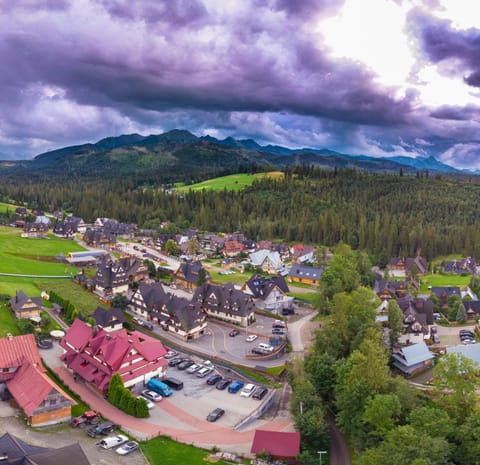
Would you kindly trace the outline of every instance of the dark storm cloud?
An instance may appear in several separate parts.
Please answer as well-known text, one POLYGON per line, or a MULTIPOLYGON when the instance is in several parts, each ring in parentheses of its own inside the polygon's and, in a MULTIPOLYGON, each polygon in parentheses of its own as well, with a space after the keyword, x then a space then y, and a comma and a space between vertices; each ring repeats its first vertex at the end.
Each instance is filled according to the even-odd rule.
POLYGON ((434 118, 440 119, 462 121, 476 120, 480 120, 480 108, 469 105, 464 107, 448 106, 443 106, 431 112, 431 116, 434 118))
POLYGON ((437 19, 426 14, 416 11, 410 15, 418 35, 421 45, 423 51, 429 60, 435 63, 439 63, 446 60, 455 59, 461 63, 464 76, 464 82, 473 87, 480 87, 480 29, 459 30, 453 27, 450 21, 437 19))
POLYGON ((278 10, 287 12, 289 16, 299 16, 304 18, 313 15, 323 14, 327 15, 331 14, 339 10, 344 3, 344 0, 304 0, 300 1, 296 0, 276 0, 274 4, 278 10))

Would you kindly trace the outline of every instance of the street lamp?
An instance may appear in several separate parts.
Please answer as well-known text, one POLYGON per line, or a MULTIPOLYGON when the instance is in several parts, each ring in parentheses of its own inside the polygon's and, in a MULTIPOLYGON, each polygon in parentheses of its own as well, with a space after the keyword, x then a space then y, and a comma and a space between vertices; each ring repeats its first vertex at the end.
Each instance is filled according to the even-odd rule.
POLYGON ((327 454, 327 451, 318 451, 319 457, 320 465, 322 465, 322 456, 323 454, 327 454))

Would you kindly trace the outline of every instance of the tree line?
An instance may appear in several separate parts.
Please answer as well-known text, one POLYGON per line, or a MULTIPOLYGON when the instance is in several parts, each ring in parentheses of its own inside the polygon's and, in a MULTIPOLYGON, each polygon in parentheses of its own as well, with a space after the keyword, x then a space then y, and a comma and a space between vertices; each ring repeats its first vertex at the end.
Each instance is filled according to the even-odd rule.
MULTIPOLYGON (((113 217, 123 222, 135 223, 144 228, 159 228, 162 221, 168 221, 173 232, 192 227, 205 231, 242 231, 251 239, 276 239, 289 242, 298 241, 332 247, 342 240, 354 249, 365 250, 381 265, 385 265, 390 256, 414 256, 418 251, 428 259, 452 253, 480 256, 480 220, 477 214, 477 207, 480 197, 480 186, 473 182, 440 178, 374 174, 355 170, 323 170, 317 168, 299 167, 285 172, 284 178, 266 178, 255 181, 253 185, 239 192, 225 191, 191 191, 178 196, 158 186, 137 182, 132 178, 110 180, 74 179, 25 179, 21 181, 6 178, 0 188, 0 200, 26 204, 48 211, 63 209, 90 221, 99 216, 113 217)), ((12 217, 14 212, 10 211, 5 216, 12 217)))

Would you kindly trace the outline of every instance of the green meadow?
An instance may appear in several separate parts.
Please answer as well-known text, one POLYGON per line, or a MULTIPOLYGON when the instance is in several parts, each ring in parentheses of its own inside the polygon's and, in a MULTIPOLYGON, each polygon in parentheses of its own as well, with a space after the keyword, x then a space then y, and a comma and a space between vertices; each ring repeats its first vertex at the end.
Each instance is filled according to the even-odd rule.
POLYGON ((459 286, 461 287, 469 285, 471 279, 470 275, 465 276, 453 274, 428 274, 420 278, 421 288, 421 292, 429 292, 428 286, 436 287, 449 286, 459 286))
POLYGON ((236 174, 215 178, 191 185, 178 185, 173 189, 178 192, 187 192, 190 190, 200 190, 204 189, 211 190, 222 190, 239 191, 246 187, 251 185, 255 179, 260 179, 266 177, 279 177, 284 175, 280 172, 270 172, 268 173, 244 174, 236 174))

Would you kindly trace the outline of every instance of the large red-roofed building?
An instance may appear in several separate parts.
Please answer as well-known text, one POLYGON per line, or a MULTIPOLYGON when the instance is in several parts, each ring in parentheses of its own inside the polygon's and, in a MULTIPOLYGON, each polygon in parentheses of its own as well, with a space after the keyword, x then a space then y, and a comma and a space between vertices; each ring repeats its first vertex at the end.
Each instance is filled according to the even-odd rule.
POLYGON ((46 375, 36 344, 33 334, 18 336, 9 336, 0 339, 0 392, 7 389, 15 402, 23 411, 29 424, 33 426, 42 426, 69 421, 71 417, 71 407, 75 402, 46 375))
POLYGON ((152 377, 165 375, 167 361, 164 357, 167 351, 161 342, 143 333, 137 331, 129 332, 124 329, 112 332, 108 332, 102 329, 98 330, 93 328, 83 321, 76 319, 60 343, 65 352, 61 358, 75 374, 90 383, 102 392, 107 390, 111 378, 116 372, 120 375, 126 388, 141 382, 145 383, 152 377))

